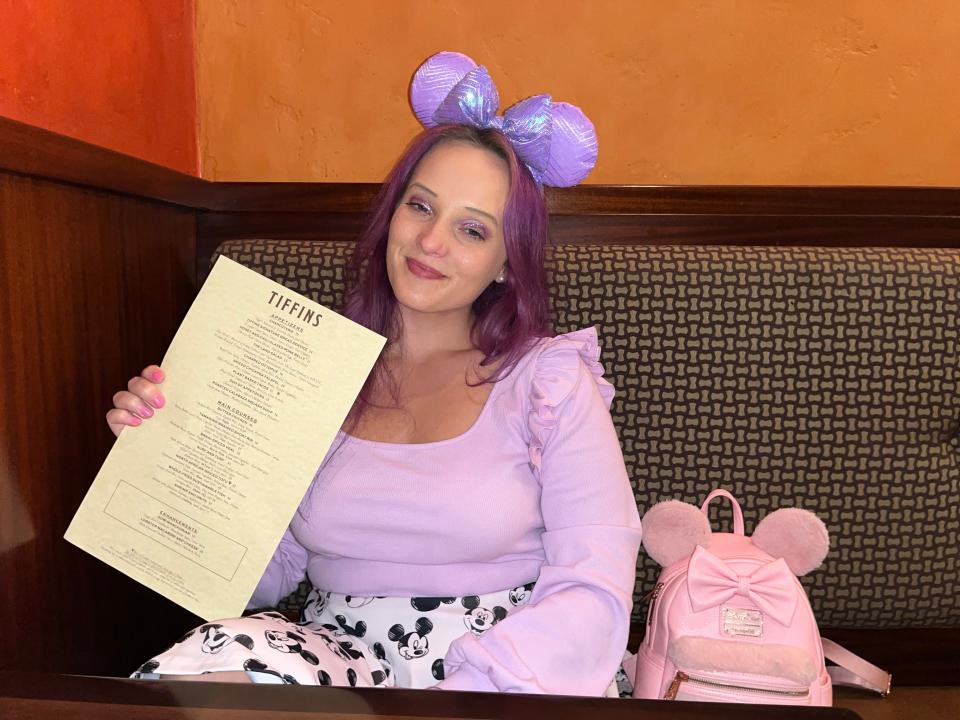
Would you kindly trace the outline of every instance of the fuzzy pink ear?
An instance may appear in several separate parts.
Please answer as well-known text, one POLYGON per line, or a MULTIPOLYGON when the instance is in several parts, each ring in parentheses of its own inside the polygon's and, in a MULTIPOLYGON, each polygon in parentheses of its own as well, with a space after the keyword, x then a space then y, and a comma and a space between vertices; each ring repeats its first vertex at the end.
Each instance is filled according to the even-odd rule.
POLYGON ((648 554, 661 566, 666 567, 691 555, 698 545, 707 545, 712 533, 708 519, 697 507, 677 500, 668 500, 656 504, 647 511, 642 519, 643 535, 642 543, 648 554))
POLYGON ((829 549, 829 534, 825 525, 814 513, 798 508, 781 508, 763 518, 756 528, 751 538, 755 545, 774 557, 782 557, 795 575, 803 576, 821 565, 829 549))

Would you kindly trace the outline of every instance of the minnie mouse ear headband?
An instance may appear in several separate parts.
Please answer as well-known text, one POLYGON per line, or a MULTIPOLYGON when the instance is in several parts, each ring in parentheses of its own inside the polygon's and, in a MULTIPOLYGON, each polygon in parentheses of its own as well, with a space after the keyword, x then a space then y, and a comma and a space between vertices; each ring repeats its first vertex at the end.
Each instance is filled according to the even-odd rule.
POLYGON ((594 126, 579 108, 567 103, 553 103, 549 94, 537 95, 518 102, 498 117, 499 95, 486 68, 461 53, 441 52, 432 56, 418 68, 411 83, 410 99, 413 110, 424 127, 429 128, 442 124, 462 124, 482 129, 495 127, 505 135, 519 158, 528 168, 537 182, 548 186, 565 187, 576 185, 586 177, 596 163, 598 148, 594 126))

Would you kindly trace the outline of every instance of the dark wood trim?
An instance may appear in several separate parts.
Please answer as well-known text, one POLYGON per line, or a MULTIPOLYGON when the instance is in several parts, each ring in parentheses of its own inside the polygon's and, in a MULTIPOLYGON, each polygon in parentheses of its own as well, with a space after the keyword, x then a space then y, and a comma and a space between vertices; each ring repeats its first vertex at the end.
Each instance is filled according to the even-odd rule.
POLYGON ((230 213, 249 214, 324 214, 331 213, 366 214, 380 188, 380 183, 327 183, 309 182, 297 183, 283 182, 267 183, 217 182, 214 189, 215 195, 214 205, 207 209, 230 213))
POLYGON ((892 673, 894 685, 911 686, 941 685, 960 686, 960 627, 939 628, 854 629, 844 628, 821 628, 822 635, 842 645, 852 652, 892 673))
MULTIPOLYGON (((627 245, 724 245, 842 247, 960 247, 960 217, 764 215, 555 215, 550 218, 551 241, 555 244, 627 245)), ((233 212, 209 211, 198 214, 197 237, 197 277, 204 278, 215 249, 226 240, 268 238, 278 240, 353 241, 360 235, 366 215, 362 212, 233 212)))
MULTIPOLYGON (((960 188, 882 187, 727 186, 584 185, 574 188, 546 188, 548 208, 552 215, 628 215, 736 217, 751 216, 816 216, 960 218, 960 188)), ((213 182, 213 193, 206 209, 237 213, 366 213, 380 186, 376 183, 241 183, 213 182)))
MULTIPOLYGON (((625 244, 770 245, 948 247, 960 246, 960 217, 862 216, 693 215, 586 214, 582 215, 555 215, 550 217, 551 237, 558 244, 625 244)), ((233 212, 209 211, 200 214, 198 228, 203 246, 215 245, 224 240, 252 238, 341 240, 357 238, 366 216, 365 212, 322 211, 310 212, 233 212)))
MULTIPOLYGON (((446 718, 450 719, 499 718, 506 720, 545 717, 555 720, 572 720, 586 717, 601 720, 669 720, 722 719, 730 716, 730 705, 715 703, 670 703, 647 700, 612 700, 604 698, 529 694, 361 688, 148 681, 18 672, 0 672, 0 714, 26 718, 139 718, 153 719, 194 717, 297 718, 309 716, 333 720, 373 718, 446 718)), ((739 705, 735 715, 742 720, 769 718, 835 720, 852 720, 861 716, 847 708, 739 705)))
MULTIPOLYGON (((0 170, 181 205, 195 209, 239 213, 365 213, 380 185, 373 183, 310 183, 210 182, 69 137, 0 117, 0 170)), ((590 216, 616 215, 734 217, 755 216, 960 218, 960 188, 906 187, 710 186, 584 185, 572 189, 547 189, 548 206, 553 215, 590 216)))
POLYGON ((664 215, 747 216, 760 215, 791 216, 960 217, 960 188, 852 186, 687 186, 587 185, 574 188, 549 189, 548 204, 551 214, 567 215, 628 214, 664 215))
POLYGON ((212 183, 108 149, 5 118, 0 117, 0 170, 41 179, 58 181, 75 185, 195 208, 205 206, 212 183))

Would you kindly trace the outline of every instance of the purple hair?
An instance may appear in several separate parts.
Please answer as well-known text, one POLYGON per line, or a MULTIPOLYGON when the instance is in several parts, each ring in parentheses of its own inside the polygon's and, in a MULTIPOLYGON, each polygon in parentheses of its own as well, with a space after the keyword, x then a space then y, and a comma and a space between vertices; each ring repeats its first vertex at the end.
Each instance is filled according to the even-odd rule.
MULTIPOLYGON (((471 341, 484 355, 482 366, 500 361, 500 366, 485 382, 494 382, 509 374, 534 340, 550 334, 549 300, 544 262, 547 239, 547 213, 542 191, 524 164, 520 162, 506 138, 497 129, 479 129, 463 125, 441 125, 422 132, 412 140, 385 180, 375 200, 367 226, 358 239, 347 273, 347 289, 343 315, 388 338, 388 345, 396 341, 400 329, 395 297, 387 275, 386 250, 391 219, 405 192, 416 167, 428 152, 445 142, 464 142, 488 150, 504 160, 508 167, 510 183, 503 219, 503 230, 508 270, 506 283, 491 283, 473 303, 475 321, 471 331, 471 341)), ((382 362, 378 361, 362 391, 351 415, 359 416, 370 402, 370 394, 378 381, 384 379, 382 362)))

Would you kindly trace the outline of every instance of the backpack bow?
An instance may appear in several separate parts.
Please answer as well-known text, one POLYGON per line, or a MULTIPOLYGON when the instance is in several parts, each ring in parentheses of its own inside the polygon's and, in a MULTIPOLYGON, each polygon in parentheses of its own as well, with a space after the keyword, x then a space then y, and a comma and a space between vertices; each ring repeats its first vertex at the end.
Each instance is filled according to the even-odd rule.
POLYGON ((760 567, 750 576, 737 575, 725 562, 699 545, 689 561, 687 584, 692 606, 697 612, 721 605, 735 595, 745 596, 763 612, 785 626, 791 623, 797 604, 796 579, 784 560, 780 558, 760 567))

